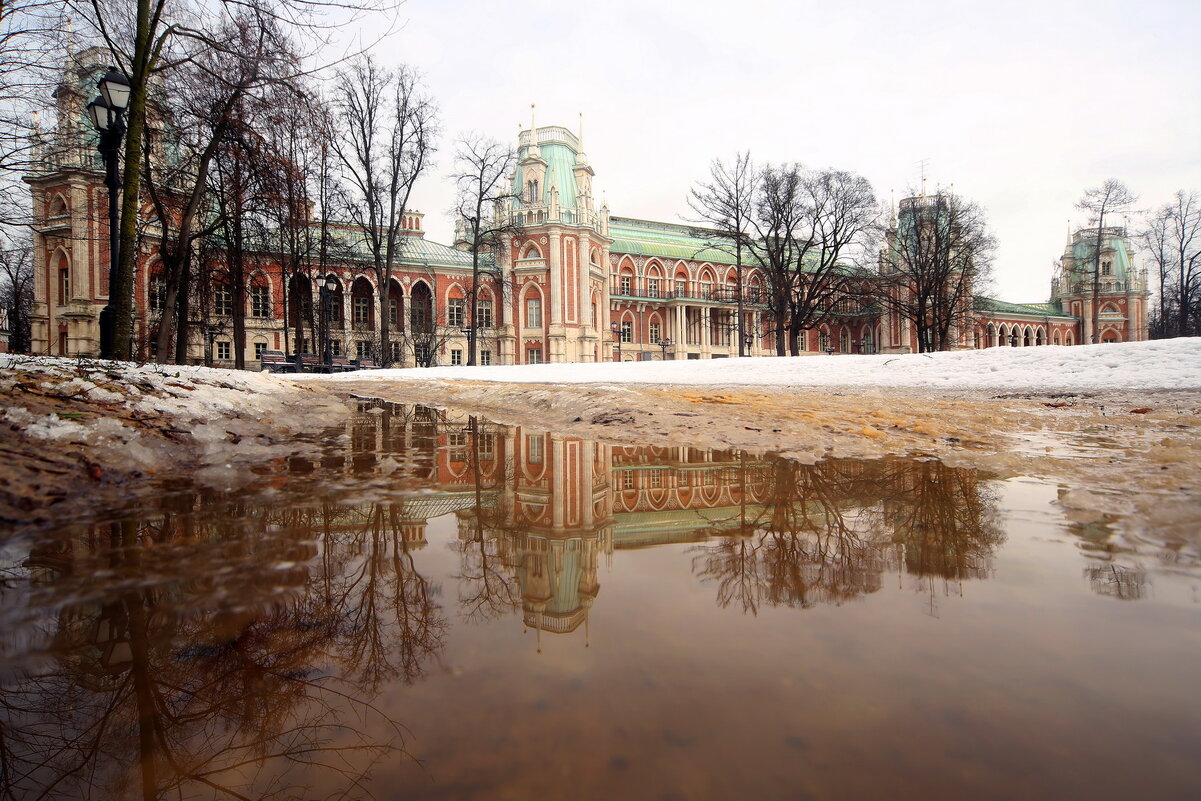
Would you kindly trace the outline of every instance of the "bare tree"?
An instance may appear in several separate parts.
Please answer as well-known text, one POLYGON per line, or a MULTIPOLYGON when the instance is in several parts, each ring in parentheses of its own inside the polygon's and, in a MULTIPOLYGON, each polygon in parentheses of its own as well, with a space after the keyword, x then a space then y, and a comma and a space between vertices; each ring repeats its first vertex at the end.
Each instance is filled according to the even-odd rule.
POLYGON ((735 154, 733 162, 728 166, 718 158, 711 163, 709 181, 699 183, 690 190, 689 206, 697 216, 692 222, 702 226, 694 231, 695 235, 705 240, 717 249, 734 256, 737 286, 737 331, 739 356, 746 356, 746 331, 744 307, 746 298, 746 288, 744 278, 744 252, 749 254, 748 244, 752 216, 755 208, 759 177, 753 165, 749 152, 735 154))
POLYGON ((889 231, 886 246, 881 256, 880 270, 883 279, 875 282, 875 297, 882 306, 910 322, 917 334, 919 353, 950 349, 956 341, 956 329, 962 330, 970 323, 975 291, 988 280, 995 240, 988 227, 984 211, 980 206, 957 195, 940 192, 934 195, 912 197, 902 201, 895 227, 889 231))
POLYGON ((1201 332, 1201 318, 1197 307, 1201 299, 1201 198, 1196 191, 1178 190, 1171 201, 1153 212, 1140 234, 1140 238, 1150 254, 1158 275, 1160 288, 1158 336, 1190 336, 1201 332))
POLYGON ((431 162, 437 128, 435 105, 423 90, 416 72, 404 65, 394 70, 381 67, 372 56, 362 56, 341 73, 333 110, 342 134, 333 140, 333 146, 353 195, 347 206, 350 219, 356 224, 371 261, 381 313, 379 332, 383 364, 391 363, 387 309, 392 269, 404 249, 403 227, 413 187, 431 162))
POLYGON ((757 193, 748 222, 751 233, 743 244, 763 270, 768 283, 767 304, 775 322, 777 355, 801 353, 800 332, 816 327, 835 311, 835 303, 857 289, 864 279, 860 266, 864 263, 876 230, 878 207, 869 181, 859 176, 839 170, 807 170, 797 165, 767 166, 759 173, 757 193))
MULTIPOLYGON (((172 361, 171 340, 175 340, 174 361, 186 362, 191 306, 191 275, 195 241, 216 229, 221 222, 208 215, 209 171, 227 137, 241 124, 236 116, 255 104, 255 91, 287 78, 296 71, 291 47, 269 18, 240 12, 209 36, 220 39, 222 46, 201 52, 174 72, 171 92, 165 95, 161 125, 151 126, 144 155, 143 175, 162 233, 157 246, 161 260, 164 299, 155 350, 158 362, 172 361), (162 144, 154 139, 167 134, 178 142, 175 158, 162 158, 162 144)), ((296 176, 286 176, 279 182, 281 187, 294 186, 296 176)), ((278 156, 257 162, 263 166, 278 163, 278 156)), ((273 101, 269 108, 278 108, 279 104, 273 101)))
POLYGON ((466 304, 468 351, 467 366, 477 365, 477 325, 476 312, 482 272, 490 272, 490 282, 500 288, 499 263, 497 257, 507 236, 515 232, 519 227, 510 212, 511 202, 519 198, 512 190, 510 175, 517 156, 511 147, 477 134, 468 134, 459 139, 455 158, 456 170, 452 177, 456 184, 457 198, 454 213, 459 234, 456 238, 465 243, 472 257, 472 275, 466 304), (487 265, 482 260, 490 255, 487 265))
POLYGON ((20 190, 20 176, 36 169, 39 153, 38 115, 47 105, 63 59, 63 33, 68 27, 64 20, 62 3, 52 0, 3 0, 0 4, 0 224, 29 224, 27 194, 20 190))
POLYGON ((126 3, 105 4, 91 0, 66 0, 70 12, 89 26, 91 35, 103 42, 112 54, 114 64, 127 76, 131 87, 125 119, 124 173, 121 196, 120 253, 114 285, 116 318, 113 352, 102 355, 128 357, 133 339, 133 283, 138 252, 138 227, 142 197, 142 155, 146 133, 152 80, 189 62, 205 51, 222 47, 221 39, 212 35, 221 21, 237 13, 271 21, 281 29, 301 32, 308 48, 297 63, 305 63, 331 40, 335 26, 328 25, 330 17, 337 16, 338 27, 348 24, 367 11, 390 10, 396 6, 392 0, 241 0, 226 3, 208 4, 194 0, 132 0, 126 3))
POLYGON ((1138 199, 1123 182, 1110 178, 1097 187, 1086 189, 1076 207, 1089 213, 1089 224, 1095 226, 1095 236, 1089 256, 1092 262, 1092 292, 1091 329, 1090 338, 1093 345, 1100 341, 1099 325, 1101 277, 1101 261, 1105 223, 1108 216, 1128 210, 1138 199))
POLYGON ((28 233, 22 233, 11 238, 0 230, 0 308, 7 312, 10 330, 9 352, 29 352, 31 345, 31 320, 33 300, 33 249, 28 233))

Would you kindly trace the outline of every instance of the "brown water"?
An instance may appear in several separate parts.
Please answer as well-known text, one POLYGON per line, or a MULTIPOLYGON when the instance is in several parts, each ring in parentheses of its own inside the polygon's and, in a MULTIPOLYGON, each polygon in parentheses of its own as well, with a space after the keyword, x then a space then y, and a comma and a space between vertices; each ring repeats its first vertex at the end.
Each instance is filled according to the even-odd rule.
POLYGON ((1030 480, 999 480, 928 461, 826 462, 811 466, 737 453, 602 445, 419 408, 364 403, 349 432, 332 434, 323 459, 265 466, 253 485, 234 493, 172 486, 156 500, 0 546, 0 798, 809 799, 1181 799, 1201 797, 1201 569, 1196 554, 1178 543, 1123 539, 1107 523, 1071 524, 1054 503, 1060 488, 1030 480))

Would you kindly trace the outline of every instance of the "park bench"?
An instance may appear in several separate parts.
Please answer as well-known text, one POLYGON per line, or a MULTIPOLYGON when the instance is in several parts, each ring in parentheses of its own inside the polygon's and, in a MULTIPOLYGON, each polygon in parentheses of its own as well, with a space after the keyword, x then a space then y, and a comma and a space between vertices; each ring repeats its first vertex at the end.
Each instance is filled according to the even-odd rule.
POLYGON ((260 363, 261 369, 273 372, 290 372, 294 371, 296 366, 287 359, 283 352, 274 350, 264 350, 260 355, 260 363))
POLYGON ((324 372, 325 368, 317 354, 305 353, 299 353, 295 355, 295 365, 298 372, 324 372))
POLYGON ((336 355, 331 357, 330 372, 337 372, 350 371, 356 369, 355 367, 351 365, 350 360, 345 356, 340 356, 336 355))
POLYGON ((353 361, 353 364, 360 369, 377 369, 378 367, 372 358, 361 358, 353 361))

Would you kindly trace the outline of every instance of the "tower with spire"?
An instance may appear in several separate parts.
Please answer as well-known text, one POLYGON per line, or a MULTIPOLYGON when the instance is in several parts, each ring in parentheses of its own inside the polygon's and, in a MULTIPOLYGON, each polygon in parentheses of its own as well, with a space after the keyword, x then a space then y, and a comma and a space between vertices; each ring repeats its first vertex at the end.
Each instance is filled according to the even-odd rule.
POLYGON ((531 104, 530 127, 519 133, 517 164, 512 177, 513 199, 510 212, 515 228, 501 257, 511 304, 502 328, 500 348, 503 363, 594 361, 604 358, 608 311, 609 216, 607 206, 596 207, 593 192, 594 171, 583 148, 582 114, 577 133, 560 126, 537 126, 534 108, 531 104))
POLYGON ((1079 344, 1093 343, 1094 302, 1097 306, 1097 331, 1095 339, 1097 343, 1139 341, 1148 339, 1147 303, 1148 293, 1146 269, 1135 266, 1134 249, 1125 226, 1106 226, 1098 232, 1097 227, 1074 229, 1069 225, 1067 241, 1051 285, 1051 301, 1064 312, 1079 320, 1079 344), (1098 239, 1100 243, 1099 255, 1097 249, 1098 239))

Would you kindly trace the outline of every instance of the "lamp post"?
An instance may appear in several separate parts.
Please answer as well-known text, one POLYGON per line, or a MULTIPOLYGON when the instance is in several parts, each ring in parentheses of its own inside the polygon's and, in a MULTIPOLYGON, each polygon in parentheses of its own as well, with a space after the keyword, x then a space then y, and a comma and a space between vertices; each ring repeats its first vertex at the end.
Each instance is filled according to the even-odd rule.
POLYGON ((618 355, 618 362, 623 361, 622 354, 622 344, 620 328, 617 322, 613 322, 610 327, 617 345, 618 355))
POLYGON ((753 355, 752 352, 754 337, 753 333, 748 333, 743 337, 744 355, 749 356, 753 355))
POLYGON ((129 101, 131 83, 115 67, 111 67, 97 83, 101 93, 87 107, 88 116, 99 135, 98 149, 105 164, 105 182, 109 196, 109 240, 110 257, 108 291, 108 301, 99 316, 101 357, 109 359, 120 357, 129 359, 130 353, 118 354, 114 352, 117 308, 114 297, 121 285, 119 278, 119 227, 118 194, 121 187, 121 179, 118 168, 118 154, 126 128, 123 117, 129 101))
POLYGON ((670 338, 661 338, 658 343, 662 350, 662 355, 661 360, 666 360, 666 353, 668 348, 673 344, 670 338))
POLYGON ((322 337, 321 347, 322 361, 323 365, 330 366, 332 362, 329 331, 330 325, 330 307, 334 293, 338 287, 338 281, 332 273, 322 278, 319 286, 321 327, 322 337))

